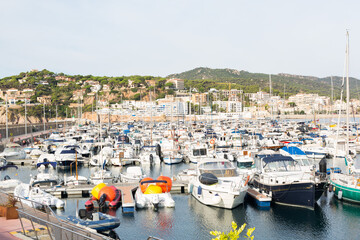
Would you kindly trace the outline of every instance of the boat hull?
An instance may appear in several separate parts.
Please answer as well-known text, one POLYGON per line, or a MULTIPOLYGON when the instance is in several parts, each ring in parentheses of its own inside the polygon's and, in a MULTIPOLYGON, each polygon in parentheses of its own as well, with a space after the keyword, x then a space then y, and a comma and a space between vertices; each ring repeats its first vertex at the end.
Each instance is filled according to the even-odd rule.
POLYGON ((340 197, 344 200, 357 203, 360 204, 360 189, 354 188, 346 187, 334 182, 335 181, 330 180, 330 184, 333 185, 334 193, 337 198, 339 198, 339 191, 342 191, 342 196, 340 197))
POLYGON ((198 185, 190 183, 189 189, 190 188, 191 189, 191 193, 193 197, 203 204, 216 207, 228 209, 232 209, 235 208, 244 203, 244 199, 247 193, 246 190, 238 192, 225 192, 215 191, 211 188, 207 188, 207 186, 202 184, 198 185))
POLYGON ((316 193, 315 184, 310 182, 300 183, 285 184, 273 185, 269 185, 261 183, 254 179, 253 185, 257 188, 268 193, 271 192, 272 194, 272 201, 276 203, 293 206, 309 208, 314 209, 316 200, 316 195, 320 195, 316 193))

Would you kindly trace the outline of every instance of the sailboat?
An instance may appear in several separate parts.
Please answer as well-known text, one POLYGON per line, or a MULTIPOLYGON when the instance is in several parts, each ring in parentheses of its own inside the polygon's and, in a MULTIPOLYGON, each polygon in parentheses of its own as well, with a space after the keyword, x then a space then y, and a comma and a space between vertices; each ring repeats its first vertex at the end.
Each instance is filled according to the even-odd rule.
POLYGON ((349 34, 347 31, 346 61, 346 87, 347 99, 346 112, 347 116, 346 117, 347 130, 346 149, 346 153, 345 162, 347 169, 345 174, 339 173, 331 172, 330 177, 330 186, 329 190, 332 190, 337 198, 341 200, 341 199, 353 202, 360 203, 360 172, 354 168, 354 162, 349 155, 349 103, 350 101, 349 84, 349 34))

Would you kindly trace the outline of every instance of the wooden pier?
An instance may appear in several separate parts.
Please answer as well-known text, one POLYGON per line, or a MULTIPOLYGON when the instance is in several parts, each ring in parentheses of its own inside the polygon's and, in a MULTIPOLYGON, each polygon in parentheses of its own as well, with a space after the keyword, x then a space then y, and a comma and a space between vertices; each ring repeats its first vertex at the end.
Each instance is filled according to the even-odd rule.
POLYGON ((138 186, 119 186, 121 187, 117 187, 121 192, 122 209, 123 213, 134 213, 136 205, 133 193, 137 190, 138 186))
MULTIPOLYGON (((91 191, 95 186, 96 185, 92 185, 88 185, 66 186, 61 186, 45 187, 41 187, 43 190, 59 198, 65 199, 68 198, 86 198, 90 197, 90 193, 91 191)), ((179 181, 174 181, 171 189, 170 193, 177 194, 186 194, 188 185, 186 183, 179 181)), ((121 190, 123 188, 125 193, 127 190, 124 189, 130 189, 132 190, 135 189, 139 186, 139 184, 133 183, 115 183, 111 185, 113 185, 117 188, 121 190)), ((11 188, 6 188, 8 189, 2 189, 6 192, 9 193, 13 193, 15 189, 11 188)))
MULTIPOLYGON (((42 189, 54 196, 61 198, 86 198, 90 196, 90 194, 91 190, 96 186, 94 185, 79 185, 75 186, 56 186, 49 188, 44 188, 42 189)), ((187 184, 184 183, 179 181, 174 181, 171 189, 171 193, 178 194, 188 193, 187 192, 187 184)), ((135 189, 139 186, 139 184, 129 183, 115 183, 111 185, 113 185, 120 190, 123 189, 135 189)))

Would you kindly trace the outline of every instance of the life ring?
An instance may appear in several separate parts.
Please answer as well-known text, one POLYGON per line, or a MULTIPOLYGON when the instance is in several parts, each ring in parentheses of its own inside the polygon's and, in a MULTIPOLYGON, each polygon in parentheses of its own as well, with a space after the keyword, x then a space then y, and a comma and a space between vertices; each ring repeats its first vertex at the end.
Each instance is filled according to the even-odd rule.
POLYGON ((210 144, 213 144, 211 145, 215 144, 215 139, 211 139, 210 142, 210 144))
POLYGON ((245 187, 248 183, 250 178, 250 175, 248 175, 246 180, 244 184, 245 187))

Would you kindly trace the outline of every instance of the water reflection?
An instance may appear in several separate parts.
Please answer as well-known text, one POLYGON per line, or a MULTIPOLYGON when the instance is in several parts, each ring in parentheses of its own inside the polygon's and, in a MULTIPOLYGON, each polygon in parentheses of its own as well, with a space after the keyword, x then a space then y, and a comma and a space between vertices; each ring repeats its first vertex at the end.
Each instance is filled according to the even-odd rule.
POLYGON ((245 206, 241 205, 235 209, 231 210, 220 208, 208 206, 201 203, 197 200, 191 196, 189 196, 188 204, 190 211, 194 213, 194 216, 198 223, 202 228, 207 230, 208 232, 213 230, 224 231, 229 231, 231 228, 231 224, 234 220, 238 225, 242 225, 245 221, 245 206))

